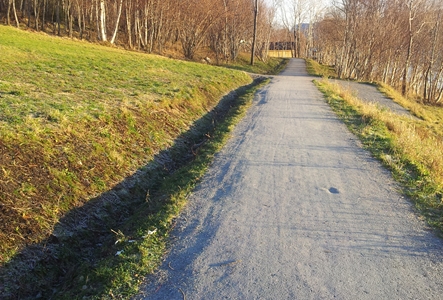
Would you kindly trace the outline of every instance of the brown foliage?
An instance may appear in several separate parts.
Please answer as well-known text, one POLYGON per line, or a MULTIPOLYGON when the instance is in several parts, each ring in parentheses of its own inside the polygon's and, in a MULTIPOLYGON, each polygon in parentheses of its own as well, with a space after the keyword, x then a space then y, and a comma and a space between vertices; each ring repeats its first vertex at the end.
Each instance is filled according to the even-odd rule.
POLYGON ((338 0, 336 6, 316 27, 317 40, 321 62, 334 65, 340 78, 347 78, 366 81, 380 81, 391 85, 399 89, 405 95, 420 96, 424 102, 436 104, 442 101, 443 89, 443 52, 437 50, 443 48, 443 32, 441 24, 442 8, 441 3, 429 0, 397 0, 393 1, 373 0, 338 0))
MULTIPOLYGON (((217 59, 228 60, 234 60, 243 46, 249 47, 252 36, 253 11, 251 0, 185 0, 181 1, 167 0, 38 0, 29 1, 9 0, 0 0, 0 17, 5 24, 15 25, 64 36, 119 45, 131 49, 163 54, 179 46, 182 50, 181 56, 192 60, 202 47, 209 47, 217 59)), ((263 49, 259 54, 262 59, 266 58, 269 41, 269 33, 272 27, 269 13, 273 11, 262 2, 260 9, 260 45, 263 49)))

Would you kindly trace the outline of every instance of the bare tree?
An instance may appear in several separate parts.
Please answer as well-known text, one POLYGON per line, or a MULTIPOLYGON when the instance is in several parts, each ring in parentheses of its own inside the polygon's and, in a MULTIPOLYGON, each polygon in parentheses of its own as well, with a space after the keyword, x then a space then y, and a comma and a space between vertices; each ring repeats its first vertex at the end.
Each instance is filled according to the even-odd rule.
POLYGON ((333 7, 315 27, 316 47, 319 52, 318 58, 324 62, 334 65, 340 77, 363 80, 380 80, 397 88, 405 95, 410 93, 415 96, 421 96, 424 102, 437 103, 441 101, 443 85, 442 79, 443 71, 443 55, 441 51, 443 40, 441 18, 443 9, 441 1, 431 0, 336 0, 333 7))
POLYGON ((110 41, 111 44, 114 44, 117 36, 117 32, 118 32, 121 15, 122 14, 123 0, 119 0, 118 4, 118 8, 117 17, 115 22, 115 26, 114 31, 112 37, 110 41))
POLYGON ((218 16, 218 14, 213 9, 212 2, 209 0, 185 0, 180 3, 179 31, 182 47, 185 57, 192 60, 196 52, 200 47, 206 37, 206 34, 214 23, 218 16))
MULTIPOLYGON (((33 25, 36 30, 52 30, 54 34, 73 37, 85 38, 91 41, 108 41, 112 44, 117 44, 132 49, 162 53, 167 46, 173 49, 180 47, 185 58, 192 59, 201 48, 210 46, 216 57, 225 60, 235 60, 242 46, 248 44, 252 29, 253 14, 251 8, 254 0, 186 0, 179 1, 171 0, 0 0, 0 18, 4 18, 6 24, 11 24, 13 17, 18 28, 21 21, 29 26, 33 25)), ((258 18, 259 57, 265 57, 267 51, 265 44, 271 25, 267 14, 271 11, 259 0, 259 7, 264 7, 263 18, 258 18)))

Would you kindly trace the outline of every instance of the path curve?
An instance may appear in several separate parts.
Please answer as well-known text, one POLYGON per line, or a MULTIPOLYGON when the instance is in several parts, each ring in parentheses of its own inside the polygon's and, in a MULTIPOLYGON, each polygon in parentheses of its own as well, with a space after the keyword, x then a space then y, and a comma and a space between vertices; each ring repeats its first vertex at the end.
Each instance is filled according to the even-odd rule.
POLYGON ((443 299, 443 244, 417 217, 408 201, 398 194, 389 173, 362 148, 356 139, 337 118, 329 108, 305 71, 304 61, 293 59, 283 73, 275 78, 256 95, 255 103, 244 120, 237 126, 229 143, 218 155, 203 181, 189 199, 189 204, 181 216, 173 233, 172 248, 158 272, 147 279, 148 283, 135 299, 394 299, 443 299))
POLYGON ((414 117, 413 116, 410 111, 405 108, 388 97, 378 90, 376 86, 370 84, 352 81, 340 80, 334 80, 334 82, 338 83, 344 88, 350 90, 355 93, 356 97, 363 101, 376 104, 386 108, 397 114, 402 115, 414 117))

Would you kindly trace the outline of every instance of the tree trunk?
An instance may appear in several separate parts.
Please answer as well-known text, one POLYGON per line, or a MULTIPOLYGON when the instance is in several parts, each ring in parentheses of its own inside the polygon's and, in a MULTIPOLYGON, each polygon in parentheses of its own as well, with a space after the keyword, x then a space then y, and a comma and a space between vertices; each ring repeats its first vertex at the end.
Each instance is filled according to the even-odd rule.
POLYGON ((68 0, 66 4, 65 10, 67 26, 66 26, 68 29, 70 39, 71 38, 73 38, 73 18, 72 4, 71 0, 68 0))
POLYGON ((35 25, 35 30, 38 31, 39 31, 39 14, 40 12, 38 0, 34 0, 34 9, 35 25))
POLYGON ((31 0, 28 0, 27 3, 27 12, 28 20, 27 27, 30 28, 31 26, 31 0))
POLYGON ((57 30, 58 37, 59 35, 60 37, 60 26, 61 28, 60 23, 60 0, 57 0, 56 13, 57 30))
POLYGON ((433 70, 434 66, 438 42, 438 36, 440 29, 440 18, 441 14, 439 12, 436 19, 436 23, 433 31, 431 51, 431 54, 425 78, 425 83, 424 94, 423 96, 425 101, 433 102, 436 101, 435 96, 435 90, 434 85, 438 85, 438 81, 440 77, 436 77, 436 81, 434 84, 433 70), (429 92, 427 89, 429 88, 429 92), (428 85, 429 82, 429 86, 428 85))
POLYGON ((133 48, 132 37, 132 32, 131 19, 132 1, 133 0, 127 0, 126 5, 126 10, 125 8, 126 16, 126 26, 128 38, 128 44, 131 50, 133 48))
POLYGON ((100 35, 100 39, 105 42, 107 41, 106 24, 106 17, 105 2, 104 0, 100 0, 99 17, 99 23, 100 35))
POLYGON ((10 12, 12 4, 12 0, 8 0, 7 16, 7 21, 6 19, 7 25, 10 25, 11 21, 10 23, 10 12))
POLYGON ((99 0, 95 0, 95 10, 96 28, 97 40, 99 40, 101 39, 100 34, 100 15, 99 0))
POLYGON ((255 55, 256 42, 257 30, 257 26, 258 8, 258 0, 255 0, 254 9, 254 20, 253 35, 253 39, 251 49, 251 65, 254 65, 255 55))
POLYGON ((45 29, 45 22, 46 6, 47 0, 43 0, 42 18, 41 29, 43 32, 45 29))
POLYGON ((84 39, 83 38, 83 31, 82 22, 86 21, 83 18, 81 7, 78 1, 77 2, 78 19, 79 35, 80 40, 84 39))
POLYGON ((301 20, 301 16, 299 16, 299 23, 297 27, 298 44, 297 45, 297 58, 301 57, 301 42, 302 30, 301 25, 302 27, 301 20))
POLYGON ((411 57, 412 53, 413 37, 411 30, 411 28, 409 32, 408 44, 407 55, 403 72, 402 79, 402 89, 401 89, 403 97, 404 96, 406 96, 407 92, 407 84, 408 74, 410 66, 411 57))
POLYGON ((122 11, 123 1, 124 0, 120 0, 118 8, 118 13, 115 26, 114 32, 110 41, 111 44, 114 44, 117 34, 119 26, 119 23, 122 11))
POLYGON ((145 47, 142 33, 142 29, 140 25, 140 15, 139 10, 136 10, 135 15, 135 33, 136 35, 138 48, 140 49, 145 47))
POLYGON ((154 35, 156 30, 158 30, 158 25, 156 29, 155 22, 153 12, 153 8, 151 8, 151 10, 149 12, 149 18, 151 30, 150 29, 149 40, 148 52, 151 53, 152 53, 154 44, 154 35))
POLYGON ((12 0, 12 4, 14 16, 15 17, 16 27, 19 28, 20 26, 19 19, 18 19, 16 7, 15 2, 17 0, 12 0))
POLYGON ((294 40, 293 51, 293 57, 297 58, 299 56, 298 53, 299 43, 299 39, 298 37, 296 28, 294 26, 293 35, 294 40))

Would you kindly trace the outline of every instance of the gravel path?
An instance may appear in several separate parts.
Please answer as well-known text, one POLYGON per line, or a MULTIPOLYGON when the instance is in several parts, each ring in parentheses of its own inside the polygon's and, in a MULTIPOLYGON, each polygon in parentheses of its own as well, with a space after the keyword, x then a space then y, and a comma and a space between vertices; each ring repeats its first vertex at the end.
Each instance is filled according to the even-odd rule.
POLYGON ((340 84, 341 86, 354 92, 358 98, 364 101, 368 102, 372 102, 389 109, 393 112, 401 115, 405 115, 412 116, 410 112, 406 109, 386 96, 378 90, 375 86, 368 84, 350 81, 336 80, 335 82, 340 84))
POLYGON ((230 142, 217 156, 209 172, 189 200, 189 205, 179 219, 173 234, 172 248, 158 272, 147 279, 147 284, 136 299, 395 299, 443 299, 443 243, 418 219, 409 202, 397 193, 395 184, 388 173, 360 147, 356 139, 336 117, 329 108, 305 71, 304 61, 293 59, 285 71, 257 94, 255 103, 244 120, 237 127, 230 142))

